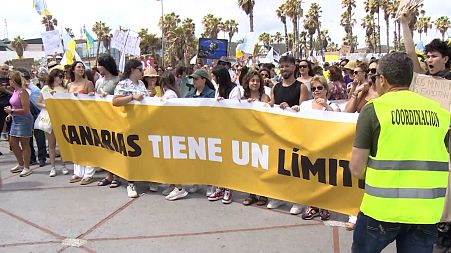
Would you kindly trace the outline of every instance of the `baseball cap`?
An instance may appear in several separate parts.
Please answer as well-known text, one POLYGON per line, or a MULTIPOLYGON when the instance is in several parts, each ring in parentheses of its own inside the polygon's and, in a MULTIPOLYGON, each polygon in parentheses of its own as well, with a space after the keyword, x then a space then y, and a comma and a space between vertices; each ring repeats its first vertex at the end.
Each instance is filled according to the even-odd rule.
POLYGON ((197 69, 199 70, 196 70, 193 74, 188 77, 193 78, 197 78, 202 77, 206 79, 209 79, 210 81, 210 76, 208 72, 206 70, 202 69, 197 69))

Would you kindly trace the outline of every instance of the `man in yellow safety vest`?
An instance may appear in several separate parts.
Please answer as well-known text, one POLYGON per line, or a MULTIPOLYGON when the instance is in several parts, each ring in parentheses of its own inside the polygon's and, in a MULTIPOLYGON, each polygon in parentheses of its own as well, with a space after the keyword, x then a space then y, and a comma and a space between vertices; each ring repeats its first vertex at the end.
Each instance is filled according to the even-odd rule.
POLYGON ((408 90, 413 76, 413 63, 405 53, 393 52, 380 59, 376 77, 376 84, 380 97, 372 100, 365 106, 358 118, 350 168, 354 176, 365 180, 365 191, 353 236, 352 253, 380 252, 395 239, 398 252, 432 253, 437 236, 436 225, 440 220, 443 211, 448 178, 448 154, 446 146, 450 114, 435 102, 408 90))

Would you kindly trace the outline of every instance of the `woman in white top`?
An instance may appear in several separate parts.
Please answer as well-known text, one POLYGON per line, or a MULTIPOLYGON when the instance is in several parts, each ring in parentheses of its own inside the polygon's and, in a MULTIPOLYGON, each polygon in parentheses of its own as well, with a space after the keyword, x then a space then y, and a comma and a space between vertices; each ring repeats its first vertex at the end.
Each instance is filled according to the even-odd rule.
MULTIPOLYGON (((232 82, 229 74, 227 69, 224 66, 218 65, 212 69, 212 73, 213 79, 218 85, 218 89, 216 90, 215 97, 218 101, 225 99, 234 99, 241 100, 241 92, 238 86, 232 82)), ((222 203, 226 204, 230 204, 232 201, 232 192, 231 190, 219 187, 215 189, 212 187, 207 191, 207 195, 211 192, 208 197, 208 201, 216 201, 222 198, 222 203)))
POLYGON ((317 110, 332 111, 339 112, 340 110, 337 104, 329 102, 327 98, 329 92, 329 88, 327 80, 322 76, 314 76, 311 80, 311 88, 313 96, 313 99, 305 101, 299 106, 293 106, 292 109, 296 111, 305 110, 317 110))
MULTIPOLYGON (((180 92, 178 86, 176 85, 175 78, 174 74, 171 72, 166 72, 161 76, 160 83, 160 84, 163 94, 162 98, 167 100, 168 99, 172 99, 177 98, 180 96, 180 92)), ((164 196, 170 190, 171 190, 165 198, 168 200, 172 201, 186 197, 189 193, 179 184, 175 185, 171 185, 167 190, 163 191, 164 196), (173 190, 172 188, 174 186, 173 190)))
MULTIPOLYGON (((59 69, 54 69, 50 72, 46 81, 46 85, 41 89, 41 93, 37 101, 37 105, 42 109, 46 108, 45 104, 45 100, 42 95, 45 93, 55 94, 56 93, 67 93, 68 91, 64 85, 64 72, 59 69)), ((52 177, 56 176, 55 162, 56 146, 56 138, 53 130, 47 137, 48 141, 48 145, 49 155, 51 166, 49 176, 52 177)), ((62 169, 62 173, 66 175, 70 172, 66 168, 63 160, 62 169)))
POLYGON ((215 93, 215 98, 219 100, 224 99, 235 99, 240 100, 241 98, 241 92, 238 86, 232 82, 229 74, 227 69, 224 66, 218 65, 212 69, 212 73, 213 79, 218 86, 218 87, 215 93))
MULTIPOLYGON (((135 59, 132 59, 127 62, 125 66, 123 75, 122 76, 123 80, 118 83, 114 90, 114 96, 112 102, 113 106, 124 106, 134 100, 141 101, 148 96, 148 92, 144 84, 141 80, 143 74, 143 70, 141 62, 135 59)), ((139 197, 133 180, 128 182, 127 191, 128 197, 133 198, 139 197)))

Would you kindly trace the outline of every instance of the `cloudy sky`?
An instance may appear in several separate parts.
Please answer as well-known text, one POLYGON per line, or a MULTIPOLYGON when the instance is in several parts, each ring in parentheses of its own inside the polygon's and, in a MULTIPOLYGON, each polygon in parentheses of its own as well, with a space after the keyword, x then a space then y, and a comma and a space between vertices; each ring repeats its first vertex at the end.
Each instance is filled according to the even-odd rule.
MULTIPOLYGON (((85 25, 89 32, 95 21, 101 20, 114 30, 121 26, 137 31, 141 28, 147 28, 154 33, 160 34, 158 23, 161 13, 161 2, 154 0, 130 0, 126 1, 112 0, 107 1, 83 0, 72 1, 62 0, 47 0, 47 4, 50 11, 59 22, 59 29, 66 27, 71 27, 78 38, 81 26, 85 25)), ((196 25, 196 35, 200 35, 202 28, 201 20, 206 14, 211 13, 224 19, 235 19, 239 24, 239 33, 233 37, 234 42, 243 37, 249 30, 249 19, 237 5, 237 0, 164 0, 164 13, 176 12, 182 19, 189 17, 193 19, 196 25)), ((40 33, 45 29, 40 23, 41 18, 32 7, 32 0, 17 0, 15 1, 2 1, 0 16, 0 20, 2 24, 0 31, 0 39, 7 36, 11 39, 19 35, 28 39, 41 37, 40 33), (7 24, 7 34, 5 27, 5 20, 7 24)), ((285 0, 257 0, 254 9, 254 29, 256 33, 268 32, 272 34, 278 31, 283 32, 283 26, 276 16, 275 11, 285 0)), ((323 9, 321 19, 322 27, 328 29, 330 36, 334 42, 340 44, 345 31, 339 24, 342 9, 340 0, 319 0, 318 2, 323 9)), ((434 21, 441 16, 451 16, 451 1, 437 0, 426 0, 424 8, 427 16, 431 16, 434 21)), ((357 0, 357 7, 354 13, 358 23, 354 28, 354 33, 359 36, 359 46, 364 46, 364 34, 360 24, 364 15, 363 6, 363 0, 357 0)), ((436 37, 442 37, 433 27, 426 38, 423 34, 423 41, 427 42, 436 37)), ((312 0, 304 0, 302 5, 305 13, 312 2, 312 0)), ((385 21, 381 26, 382 37, 380 41, 385 42, 385 21)), ((419 42, 419 36, 415 34, 415 40, 419 42)), ((288 22, 290 31, 292 31, 291 22, 288 22)), ((220 33, 219 38, 225 38, 224 34, 220 33)), ((393 36, 392 30, 389 36, 393 36)))

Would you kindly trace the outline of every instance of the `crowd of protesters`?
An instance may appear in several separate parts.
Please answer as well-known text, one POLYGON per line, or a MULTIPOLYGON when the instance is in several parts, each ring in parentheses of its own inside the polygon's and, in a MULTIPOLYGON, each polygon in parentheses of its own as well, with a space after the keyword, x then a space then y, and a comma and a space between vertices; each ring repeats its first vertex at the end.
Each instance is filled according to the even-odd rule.
MULTIPOLYGON (((53 131, 46 133, 38 129, 33 129, 35 120, 46 106, 43 94, 66 93, 106 96, 113 95, 112 106, 123 106, 132 101, 140 101, 147 97, 162 97, 162 99, 193 98, 236 99, 251 103, 255 101, 264 102, 270 105, 297 112, 308 110, 317 110, 347 113, 359 113, 367 102, 379 95, 376 85, 378 59, 372 58, 369 62, 344 59, 335 63, 325 63, 321 68, 315 60, 297 59, 288 55, 281 56, 278 69, 272 63, 249 67, 244 64, 219 60, 215 66, 194 65, 191 69, 181 66, 177 67, 173 70, 159 71, 155 69, 144 69, 140 61, 133 59, 126 62, 124 72, 120 73, 112 56, 104 55, 99 58, 98 65, 95 69, 87 70, 83 62, 75 62, 71 65, 64 67, 52 62, 32 73, 24 69, 15 69, 5 64, 0 65, 0 106, 5 109, 0 110, 0 126, 7 135, 11 149, 17 160, 17 165, 9 171, 25 177, 33 173, 29 165, 46 166, 47 150, 50 163, 49 177, 56 177, 58 171, 55 160, 58 155, 56 151, 56 140, 53 131), (35 155, 33 136, 37 144, 38 156, 35 155)), ((425 57, 417 55, 410 36, 405 39, 407 53, 414 62, 415 72, 441 77, 451 80, 451 47, 444 42, 436 39, 426 46, 425 57)), ((73 174, 69 179, 69 183, 91 184, 97 168, 74 164, 73 174)), ((290 214, 302 214, 303 219, 309 220, 319 216, 322 221, 330 218, 329 211, 315 207, 308 207, 303 210, 301 206, 292 203, 290 214)), ((167 200, 181 199, 198 190, 198 186, 169 185, 163 192, 167 200)), ((272 209, 289 203, 250 194, 243 201, 244 206, 254 204, 272 209)), ((225 204, 232 203, 232 190, 213 186, 208 186, 207 195, 209 201, 221 200, 225 204)), ((100 186, 118 187, 122 184, 120 178, 106 171, 106 177, 96 183, 100 186)), ((126 188, 128 197, 135 198, 139 196, 134 182, 129 181, 126 188)), ((449 224, 444 223, 439 225, 439 229, 449 244, 449 224)), ((159 190, 159 183, 149 182, 149 190, 155 192, 159 190)), ((65 175, 70 173, 62 160, 61 173, 65 175)))

